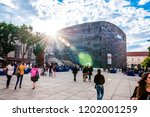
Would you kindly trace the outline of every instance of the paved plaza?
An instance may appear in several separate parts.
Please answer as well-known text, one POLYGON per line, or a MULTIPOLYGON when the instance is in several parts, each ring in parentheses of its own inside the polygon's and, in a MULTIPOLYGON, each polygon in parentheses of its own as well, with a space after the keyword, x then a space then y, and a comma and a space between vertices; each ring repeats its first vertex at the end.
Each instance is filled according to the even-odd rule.
MULTIPOLYGON (((42 76, 40 78, 38 82, 37 81, 37 86, 33 91, 32 87, 32 83, 30 79, 30 74, 28 74, 24 75, 23 83, 21 89, 14 90, 15 83, 17 78, 15 77, 17 76, 13 76, 11 80, 10 86, 7 90, 5 87, 6 87, 6 76, 0 76, 0 100, 96 100, 96 91, 94 87, 93 78, 92 76, 92 82, 83 82, 82 78, 82 74, 81 70, 77 75, 77 80, 75 83, 73 80, 73 75, 71 71, 67 72, 56 72, 56 77, 42 76)), ((124 73, 119 72, 115 74, 111 73, 103 72, 102 73, 104 76, 106 81, 104 87, 104 100, 129 100, 131 95, 132 95, 134 89, 137 84, 137 82, 140 78, 141 77, 135 76, 129 76, 122 74, 124 73)), ((96 73, 96 71, 93 71, 93 77, 96 73)))

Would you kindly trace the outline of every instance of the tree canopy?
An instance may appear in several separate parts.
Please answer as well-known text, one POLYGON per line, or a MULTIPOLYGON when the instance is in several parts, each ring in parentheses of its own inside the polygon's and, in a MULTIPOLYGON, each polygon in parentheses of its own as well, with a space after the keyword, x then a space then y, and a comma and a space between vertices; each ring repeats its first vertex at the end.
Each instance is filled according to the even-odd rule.
MULTIPOLYGON (((1 22, 0 25, 0 55, 3 56, 7 57, 7 54, 10 52, 15 50, 16 49, 16 45, 22 46, 21 47, 22 49, 20 50, 21 52, 22 59, 24 59, 24 55, 28 52, 29 48, 33 48, 34 46, 35 45, 42 40, 43 36, 44 38, 43 34, 38 32, 34 33, 33 30, 32 26, 28 26, 24 24, 20 26, 17 26, 11 23, 9 23, 1 22)), ((41 51, 37 51, 37 53, 39 52, 41 51)), ((34 54, 37 55, 39 54, 34 54)))
POLYGON ((19 27, 14 25, 10 23, 11 24, 8 24, 4 22, 3 22, 1 23, 0 24, 0 43, 1 51, 1 55, 6 56, 7 56, 8 53, 15 50, 16 43, 15 40, 17 40, 18 33, 19 27))
POLYGON ((145 60, 141 63, 142 65, 142 66, 146 67, 150 67, 150 47, 148 47, 149 53, 148 57, 144 59, 145 60))
POLYGON ((22 49, 21 53, 22 55, 22 59, 24 59, 24 56, 28 51, 30 47, 35 45, 37 43, 43 38, 42 34, 38 33, 33 33, 32 30, 33 32, 33 28, 30 26, 26 26, 28 25, 23 24, 19 29, 18 37, 20 42, 21 42, 22 49))

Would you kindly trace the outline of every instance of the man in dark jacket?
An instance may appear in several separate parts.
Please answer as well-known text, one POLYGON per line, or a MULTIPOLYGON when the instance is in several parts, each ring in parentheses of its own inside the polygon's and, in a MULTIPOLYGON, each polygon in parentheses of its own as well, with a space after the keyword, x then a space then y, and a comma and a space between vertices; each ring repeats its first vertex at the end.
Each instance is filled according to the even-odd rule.
POLYGON ((101 74, 101 70, 99 69, 98 68, 97 73, 94 78, 95 87, 97 92, 97 100, 102 100, 104 93, 104 89, 103 84, 105 83, 105 79, 103 75, 101 74))
POLYGON ((74 76, 74 81, 76 81, 76 76, 78 72, 78 70, 77 66, 75 66, 72 68, 72 72, 74 76))
POLYGON ((90 83, 91 81, 91 75, 92 77, 93 67, 91 66, 88 67, 88 71, 89 79, 88 79, 90 83))

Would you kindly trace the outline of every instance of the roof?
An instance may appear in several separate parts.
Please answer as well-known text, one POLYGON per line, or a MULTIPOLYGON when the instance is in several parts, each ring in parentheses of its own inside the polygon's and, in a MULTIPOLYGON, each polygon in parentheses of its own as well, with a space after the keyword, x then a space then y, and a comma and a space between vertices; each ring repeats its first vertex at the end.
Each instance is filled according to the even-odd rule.
POLYGON ((148 56, 149 52, 127 52, 127 56, 148 56))
POLYGON ((63 34, 65 34, 69 35, 67 34, 74 34, 79 35, 80 33, 87 35, 87 31, 93 30, 94 31, 93 33, 95 32, 97 35, 97 31, 95 31, 96 28, 99 32, 100 28, 97 27, 100 26, 98 27, 103 26, 106 28, 110 28, 108 26, 112 27, 111 30, 116 32, 120 32, 121 35, 125 37, 126 37, 126 35, 123 31, 123 29, 122 31, 119 27, 112 23, 107 21, 96 21, 94 22, 88 22, 75 25, 74 25, 67 27, 64 28, 58 31, 58 33, 65 35, 63 34), (82 30, 84 29, 84 31, 80 31, 82 30))

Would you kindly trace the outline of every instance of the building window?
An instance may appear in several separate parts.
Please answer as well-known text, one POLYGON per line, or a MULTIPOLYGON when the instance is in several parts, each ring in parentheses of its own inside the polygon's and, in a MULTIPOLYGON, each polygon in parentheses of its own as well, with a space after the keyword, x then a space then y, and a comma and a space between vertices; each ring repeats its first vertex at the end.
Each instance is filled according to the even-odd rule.
POLYGON ((100 35, 99 40, 101 43, 101 37, 100 35))
POLYGON ((15 58, 19 58, 20 54, 20 51, 21 47, 17 45, 16 44, 15 56, 15 58))
POLYGON ((101 57, 101 50, 100 48, 99 54, 101 57))
POLYGON ((102 29, 100 25, 100 27, 99 31, 100 33, 102 29))
POLYGON ((30 60, 32 56, 32 49, 31 47, 28 51, 27 59, 29 59, 30 60))
POLYGON ((123 39, 121 38, 123 37, 117 34, 117 38, 119 39, 123 39))

